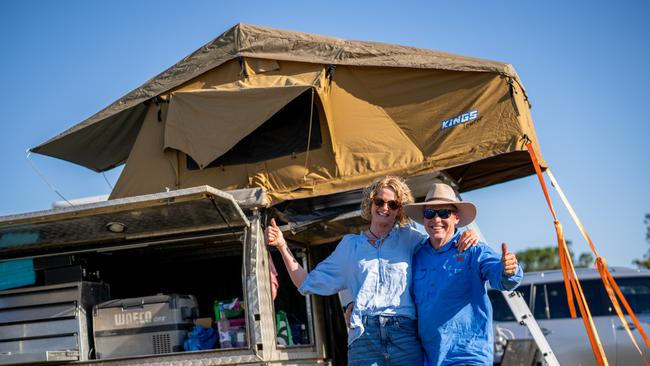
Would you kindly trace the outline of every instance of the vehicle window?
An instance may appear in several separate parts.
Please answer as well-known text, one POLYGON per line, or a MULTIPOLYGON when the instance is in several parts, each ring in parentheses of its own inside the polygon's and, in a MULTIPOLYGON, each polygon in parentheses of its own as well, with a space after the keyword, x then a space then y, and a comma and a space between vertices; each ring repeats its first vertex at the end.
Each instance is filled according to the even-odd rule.
MULTIPOLYGON (((492 305, 493 313, 493 320, 496 321, 506 322, 507 321, 515 321, 516 319, 510 308, 507 303, 504 297, 500 291, 492 289, 488 291, 488 295, 492 305)), ((528 303, 529 296, 530 292, 530 286, 523 286, 515 290, 521 293, 524 300, 528 303)))
POLYGON ((650 313, 650 277, 635 277, 633 278, 622 278, 616 279, 617 284, 634 312, 638 314, 643 313, 650 313))
MULTIPOLYGON (((533 309, 533 314, 536 319, 552 319, 569 318, 570 314, 567 299, 564 282, 552 282, 554 283, 538 284, 535 285, 535 296, 533 309)), ((602 283, 599 279, 597 280, 585 280, 580 282, 592 316, 601 316, 610 314, 609 302, 602 283)), ((577 303, 574 298, 574 302, 578 316, 580 316, 577 303)))
POLYGON ((526 302, 529 307, 531 306, 530 299, 530 297, 531 285, 523 285, 519 287, 515 290, 521 293, 523 298, 526 302))
MULTIPOLYGON (((552 299, 557 300, 554 296, 563 296, 565 303, 566 301, 565 291, 561 294, 557 292, 555 284, 537 284, 535 287, 535 299, 532 308, 533 314, 536 319, 550 319, 550 314, 549 293, 552 299)), ((560 303, 558 303, 558 312, 556 317, 565 317, 564 314, 559 313, 561 309, 560 303)), ((568 308, 566 310, 566 317, 569 317, 568 308)), ((563 286, 560 290, 564 290, 563 286)))
POLYGON ((506 322, 507 321, 515 321, 515 318, 511 310, 506 302, 504 297, 500 291, 495 290, 491 290, 487 292, 492 305, 493 313, 493 320, 496 321, 506 322))

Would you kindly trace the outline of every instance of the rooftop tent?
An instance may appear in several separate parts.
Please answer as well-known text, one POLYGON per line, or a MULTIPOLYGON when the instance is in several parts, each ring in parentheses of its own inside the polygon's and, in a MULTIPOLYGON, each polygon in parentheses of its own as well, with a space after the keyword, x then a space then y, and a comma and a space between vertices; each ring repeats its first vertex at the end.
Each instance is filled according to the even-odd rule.
POLYGON ((127 163, 110 198, 126 197, 208 184, 223 190, 262 187, 275 204, 282 201, 349 191, 362 187, 378 176, 389 174, 416 176, 438 171, 445 172, 458 182, 461 192, 521 177, 534 173, 525 145, 529 140, 540 157, 525 91, 514 69, 507 64, 410 47, 346 40, 239 24, 95 115, 31 150, 37 153, 57 157, 100 171, 127 163))

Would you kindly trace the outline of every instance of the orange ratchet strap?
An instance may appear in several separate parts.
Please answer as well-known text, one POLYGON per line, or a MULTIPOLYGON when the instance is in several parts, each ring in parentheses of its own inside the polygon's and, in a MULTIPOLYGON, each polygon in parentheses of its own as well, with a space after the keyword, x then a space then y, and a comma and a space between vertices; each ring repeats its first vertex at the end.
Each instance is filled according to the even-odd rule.
POLYGON ((643 339, 647 347, 650 349, 650 342, 645 332, 632 309, 619 288, 610 272, 607 269, 606 261, 598 253, 593 243, 563 192, 549 168, 547 172, 552 184, 556 189, 561 198, 596 258, 595 265, 598 270, 609 298, 623 326, 646 366, 650 366, 650 364, 644 355, 636 341, 622 310, 619 303, 619 299, 628 313, 643 339))
POLYGON ((600 340, 587 303, 573 266, 563 234, 562 226, 558 220, 554 209, 536 156, 530 142, 526 146, 534 166, 538 178, 550 210, 554 220, 558 243, 558 248, 569 308, 571 312, 571 317, 576 318, 575 306, 573 302, 573 295, 575 292, 580 313, 584 323, 595 358, 599 366, 609 366, 601 341, 600 340))

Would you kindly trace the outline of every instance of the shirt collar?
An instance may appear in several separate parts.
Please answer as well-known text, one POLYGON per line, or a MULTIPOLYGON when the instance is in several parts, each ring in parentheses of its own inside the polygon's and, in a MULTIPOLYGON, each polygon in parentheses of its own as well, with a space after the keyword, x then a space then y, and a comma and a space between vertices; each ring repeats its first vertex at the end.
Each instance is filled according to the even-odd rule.
MULTIPOLYGON (((396 236, 395 232, 400 229, 398 225, 394 225, 389 232, 385 235, 378 238, 377 239, 377 240, 381 240, 382 242, 388 239, 396 237, 396 236)), ((363 240, 363 241, 367 241, 367 239, 363 232, 358 233, 359 237, 359 238, 363 240)))
POLYGON ((457 247, 458 241, 460 237, 460 231, 459 231, 446 243, 441 247, 438 249, 433 248, 430 243, 430 238, 427 238, 427 246, 431 249, 434 254, 441 254, 448 251, 452 248, 457 247))

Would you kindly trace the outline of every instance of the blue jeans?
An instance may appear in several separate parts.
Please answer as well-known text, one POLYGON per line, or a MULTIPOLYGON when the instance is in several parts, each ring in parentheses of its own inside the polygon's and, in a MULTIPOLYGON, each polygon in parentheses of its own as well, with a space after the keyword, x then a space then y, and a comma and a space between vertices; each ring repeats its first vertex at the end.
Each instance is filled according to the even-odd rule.
POLYGON ((418 366, 423 365, 423 352, 417 336, 417 321, 406 317, 398 316, 373 316, 369 317, 363 316, 363 322, 365 329, 362 335, 348 346, 348 366, 418 366))

